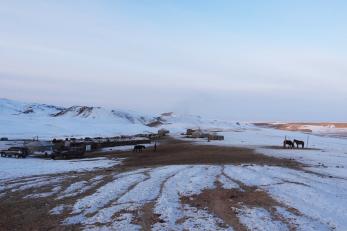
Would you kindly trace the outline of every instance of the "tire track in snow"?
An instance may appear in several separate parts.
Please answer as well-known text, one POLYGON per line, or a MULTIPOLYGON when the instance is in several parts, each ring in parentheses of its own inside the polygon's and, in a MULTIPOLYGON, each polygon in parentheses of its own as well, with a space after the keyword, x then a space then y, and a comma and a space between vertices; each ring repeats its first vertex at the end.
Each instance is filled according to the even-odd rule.
MULTIPOLYGON (((169 176, 160 183, 159 192, 155 199, 151 201, 150 200, 147 204, 143 205, 142 210, 146 210, 144 211, 141 212, 146 213, 151 213, 149 214, 144 214, 146 215, 140 214, 138 214, 138 217, 142 217, 137 219, 141 220, 138 222, 140 226, 141 226, 143 230, 148 231, 146 230, 151 230, 153 225, 155 224, 155 220, 159 220, 160 215, 154 213, 155 201, 157 201, 162 193, 163 191, 164 186, 168 180, 169 180, 173 177, 179 172, 177 170, 175 173, 169 176), (141 219, 143 216, 147 216, 147 219, 141 219), (148 217, 150 218, 149 223, 148 221, 148 217), (145 211, 147 210, 151 210, 149 211, 145 211)), ((187 166, 186 169, 189 168, 193 167, 191 166, 187 166)), ((184 169, 179 169, 182 170, 184 169)))
POLYGON ((133 174, 118 174, 122 176, 114 178, 111 182, 110 182, 101 187, 94 193, 78 200, 74 205, 71 213, 76 215, 67 218, 64 222, 66 224, 80 224, 87 220, 88 220, 88 216, 92 216, 99 211, 104 209, 111 205, 115 201, 142 181, 149 177, 144 174, 145 170, 141 172, 137 172, 133 174))
MULTIPOLYGON (((106 207, 102 209, 96 214, 83 222, 85 224, 89 224, 88 228, 99 229, 105 228, 106 229, 111 227, 115 228, 122 218, 122 214, 127 213, 128 215, 123 218, 127 220, 129 227, 130 227, 133 220, 139 219, 139 214, 136 212, 147 204, 153 202, 160 196, 161 192, 161 185, 173 176, 183 169, 188 168, 183 166, 165 166, 167 167, 156 168, 148 170, 147 174, 149 175, 149 178, 141 182, 131 189, 126 192, 120 197, 110 206, 106 207), (100 223, 105 225, 95 227, 92 225, 96 223, 100 223), (112 220, 117 220, 116 222, 112 223, 112 220)), ((125 227, 126 223, 125 221, 122 221, 122 225, 125 227)))
MULTIPOLYGON (((298 170, 290 170, 273 166, 207 165, 172 165, 162 167, 148 168, 112 174, 105 177, 91 189, 73 196, 63 203, 51 212, 61 213, 61 211, 73 211, 69 217, 64 217, 64 224, 81 224, 83 229, 144 229, 163 230, 161 229, 180 230, 185 229, 224 230, 231 229, 223 218, 204 208, 196 207, 182 201, 182 197, 194 197, 207 190, 216 190, 219 186, 225 190, 237 190, 240 196, 251 189, 255 192, 260 188, 268 192, 275 189, 282 193, 281 186, 287 187, 294 185, 311 188, 326 193, 333 193, 332 189, 325 189, 325 185, 330 185, 328 179, 312 175, 314 179, 309 185, 311 174, 305 173, 299 174, 298 170), (260 176, 264 178, 256 182, 260 176)), ((262 217, 271 223, 279 225, 280 223, 289 229, 304 228, 308 230, 318 227, 323 230, 331 227, 316 217, 305 215, 284 203, 279 202, 270 206, 260 204, 262 211, 257 210, 243 202, 245 207, 235 207, 241 216, 257 219, 262 217)), ((69 193, 68 187, 76 183, 76 189, 86 186, 84 181, 93 183, 95 175, 102 172, 92 173, 87 173, 72 177, 66 176, 62 178, 61 182, 51 182, 37 191, 32 195, 44 196, 48 189, 53 189, 60 184, 65 184, 60 192, 69 193)), ((37 183, 54 180, 47 176, 35 177, 13 182, 13 189, 17 192, 28 190, 37 183)), ((298 198, 290 193, 283 198, 298 198)), ((275 198, 281 198, 275 193, 275 198)), ((77 192, 71 189, 71 193, 77 192)), ((51 198, 53 194, 47 196, 51 198)))
POLYGON ((174 230, 191 229, 195 226, 202 228, 210 226, 206 222, 207 219, 211 225, 212 223, 214 228, 219 227, 214 224, 220 222, 217 218, 203 210, 198 210, 189 206, 182 204, 180 200, 181 196, 188 196, 198 194, 203 190, 209 188, 214 188, 214 184, 217 176, 220 172, 221 168, 220 166, 209 166, 199 165, 180 172, 168 180, 164 185, 162 193, 156 202, 154 212, 160 215, 161 222, 153 225, 153 230, 174 230))
MULTIPOLYGON (((283 222, 289 230, 295 230, 292 228, 296 226, 291 222, 291 221, 280 214, 273 209, 272 208, 268 209, 263 208, 265 212, 266 211, 269 212, 270 216, 271 216, 271 220, 275 221, 279 221, 271 224, 274 226, 282 226, 277 222, 283 222)), ((233 182, 236 182, 239 186, 239 187, 243 192, 249 190, 249 186, 247 186, 242 182, 231 177, 227 174, 225 172, 225 166, 223 166, 222 171, 222 175, 224 176, 233 182)), ((238 215, 238 223, 242 223, 251 229, 255 228, 251 226, 244 220, 242 220, 242 216, 238 215)), ((245 213, 245 210, 252 211, 244 205, 243 209, 239 209, 235 207, 232 208, 236 210, 245 213)), ((281 183, 272 183, 275 184, 281 184, 284 182, 279 182, 281 183)), ((288 207, 283 209, 287 211, 288 207)), ((283 225, 282 228, 283 230, 283 225)))
MULTIPOLYGON (((226 175, 231 179, 237 182, 244 191, 250 189, 250 187, 259 187, 266 191, 272 198, 273 194, 268 189, 268 187, 273 187, 277 185, 283 185, 288 186, 287 179, 308 179, 308 176, 303 176, 299 175, 296 171, 289 169, 284 169, 281 167, 275 167, 263 166, 259 169, 256 170, 249 167, 241 170, 250 171, 251 169, 254 173, 254 175, 258 181, 258 176, 263 176, 265 175, 269 178, 276 178, 281 180, 281 182, 275 183, 270 183, 266 185, 253 185, 252 181, 241 176, 241 181, 235 179, 230 177, 230 170, 226 175), (272 173, 272 169, 279 170, 284 170, 287 175, 278 177, 279 173, 284 174, 279 171, 275 171, 273 174, 268 174, 267 171, 270 167, 272 173), (242 180, 246 181, 245 184, 242 180)), ((302 213, 297 209, 289 205, 289 203, 283 202, 283 200, 278 200, 278 197, 274 197, 277 199, 271 199, 276 202, 269 208, 263 208, 268 211, 272 220, 282 222, 287 225, 290 230, 294 227, 297 228, 298 226, 295 222, 300 219, 301 220, 310 221, 309 225, 304 222, 300 222, 307 225, 304 227, 310 227, 310 225, 317 227, 325 227, 326 230, 328 226, 319 220, 307 215, 302 213), (279 210, 274 208, 277 207, 286 212, 281 213, 277 212, 279 210), (282 214, 292 214, 286 217, 282 214)), ((246 206, 245 205, 244 209, 239 210, 244 213, 249 213, 254 215, 259 213, 246 206)), ((299 182, 295 182, 295 185, 306 187, 311 187, 311 185, 307 185, 303 183, 299 182)), ((317 177, 321 178, 320 176, 312 175, 312 177, 317 177)), ((255 166, 256 168, 261 167, 259 166, 255 166)), ((242 174, 242 171, 238 173, 242 174)), ((289 184, 293 184, 290 181, 289 184)), ((308 173, 302 173, 305 174, 310 174, 308 173)), ((230 166, 233 168, 234 166, 230 166)), ((266 213, 262 213, 263 215, 266 213)), ((291 190, 288 191, 291 192, 291 190)))

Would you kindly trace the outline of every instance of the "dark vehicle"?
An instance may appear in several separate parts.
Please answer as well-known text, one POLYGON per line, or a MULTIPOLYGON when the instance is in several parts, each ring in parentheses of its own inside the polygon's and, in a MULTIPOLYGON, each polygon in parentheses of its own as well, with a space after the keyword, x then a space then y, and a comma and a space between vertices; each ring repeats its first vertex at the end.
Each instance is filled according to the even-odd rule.
POLYGON ((83 144, 74 144, 69 147, 60 147, 62 146, 53 149, 53 153, 51 154, 51 158, 53 159, 60 158, 67 159, 74 158, 78 158, 83 157, 84 154, 86 150, 86 146, 83 144))
POLYGON ((0 141, 7 141, 10 140, 6 137, 2 137, 1 136, 0 141))
POLYGON ((1 151, 1 157, 11 157, 13 156, 17 158, 26 158, 29 154, 30 152, 28 148, 24 147, 11 147, 7 150, 5 150, 1 151))

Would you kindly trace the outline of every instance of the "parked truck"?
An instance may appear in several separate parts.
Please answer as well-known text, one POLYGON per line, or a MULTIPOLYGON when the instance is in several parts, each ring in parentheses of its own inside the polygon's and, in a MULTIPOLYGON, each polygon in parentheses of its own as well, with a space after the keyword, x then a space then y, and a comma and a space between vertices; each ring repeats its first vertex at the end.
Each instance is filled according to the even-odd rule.
POLYGON ((24 147, 11 147, 7 150, 2 150, 1 153, 1 157, 12 157, 21 158, 25 158, 29 155, 30 151, 28 148, 24 147))

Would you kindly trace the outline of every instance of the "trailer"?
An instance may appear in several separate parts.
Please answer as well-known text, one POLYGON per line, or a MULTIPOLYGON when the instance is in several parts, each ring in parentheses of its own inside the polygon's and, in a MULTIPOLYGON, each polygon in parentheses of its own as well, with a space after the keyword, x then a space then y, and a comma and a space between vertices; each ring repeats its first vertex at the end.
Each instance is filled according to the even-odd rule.
POLYGON ((53 145, 51 141, 37 140, 33 140, 35 141, 28 141, 24 142, 24 147, 26 147, 30 150, 30 154, 33 155, 40 156, 44 155, 46 157, 50 156, 52 154, 53 150, 53 145))
POLYGON ((75 158, 79 158, 83 157, 86 151, 86 145, 84 144, 74 144, 70 146, 65 146, 61 147, 61 146, 58 147, 53 149, 53 153, 49 156, 53 159, 60 158, 66 159, 75 158))

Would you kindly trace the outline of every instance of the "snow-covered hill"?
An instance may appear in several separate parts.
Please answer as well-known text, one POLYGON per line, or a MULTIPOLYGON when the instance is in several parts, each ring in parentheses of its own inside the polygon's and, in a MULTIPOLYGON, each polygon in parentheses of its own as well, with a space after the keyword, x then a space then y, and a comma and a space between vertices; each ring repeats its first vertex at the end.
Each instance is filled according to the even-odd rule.
POLYGON ((156 132, 161 128, 166 128, 172 133, 182 133, 188 128, 196 128, 212 130, 238 130, 245 126, 234 122, 230 122, 205 119, 199 116, 193 115, 181 115, 173 113, 164 113, 158 116, 152 115, 145 115, 132 111, 109 109, 101 107, 79 106, 64 107, 52 105, 33 103, 27 103, 6 99, 0 99, 0 137, 19 138, 31 138, 37 136, 41 138, 68 137, 85 137, 127 135, 151 132, 156 132))
POLYGON ((33 103, 27 103, 6 99, 0 99, 0 136, 5 136, 11 138, 30 138, 36 136, 43 138, 77 136, 109 136, 123 134, 133 134, 145 132, 153 132, 157 130, 146 125, 152 118, 135 112, 103 108, 101 107, 75 106, 66 108, 58 106, 33 103))
POLYGON ((238 122, 230 121, 217 120, 207 119, 197 115, 183 114, 178 114, 171 112, 167 113, 164 113, 157 117, 149 123, 149 125, 158 127, 162 127, 167 129, 174 133, 179 133, 184 132, 187 128, 198 129, 213 131, 231 131, 229 130, 236 131, 242 130, 250 126, 246 123, 239 124, 238 122))

